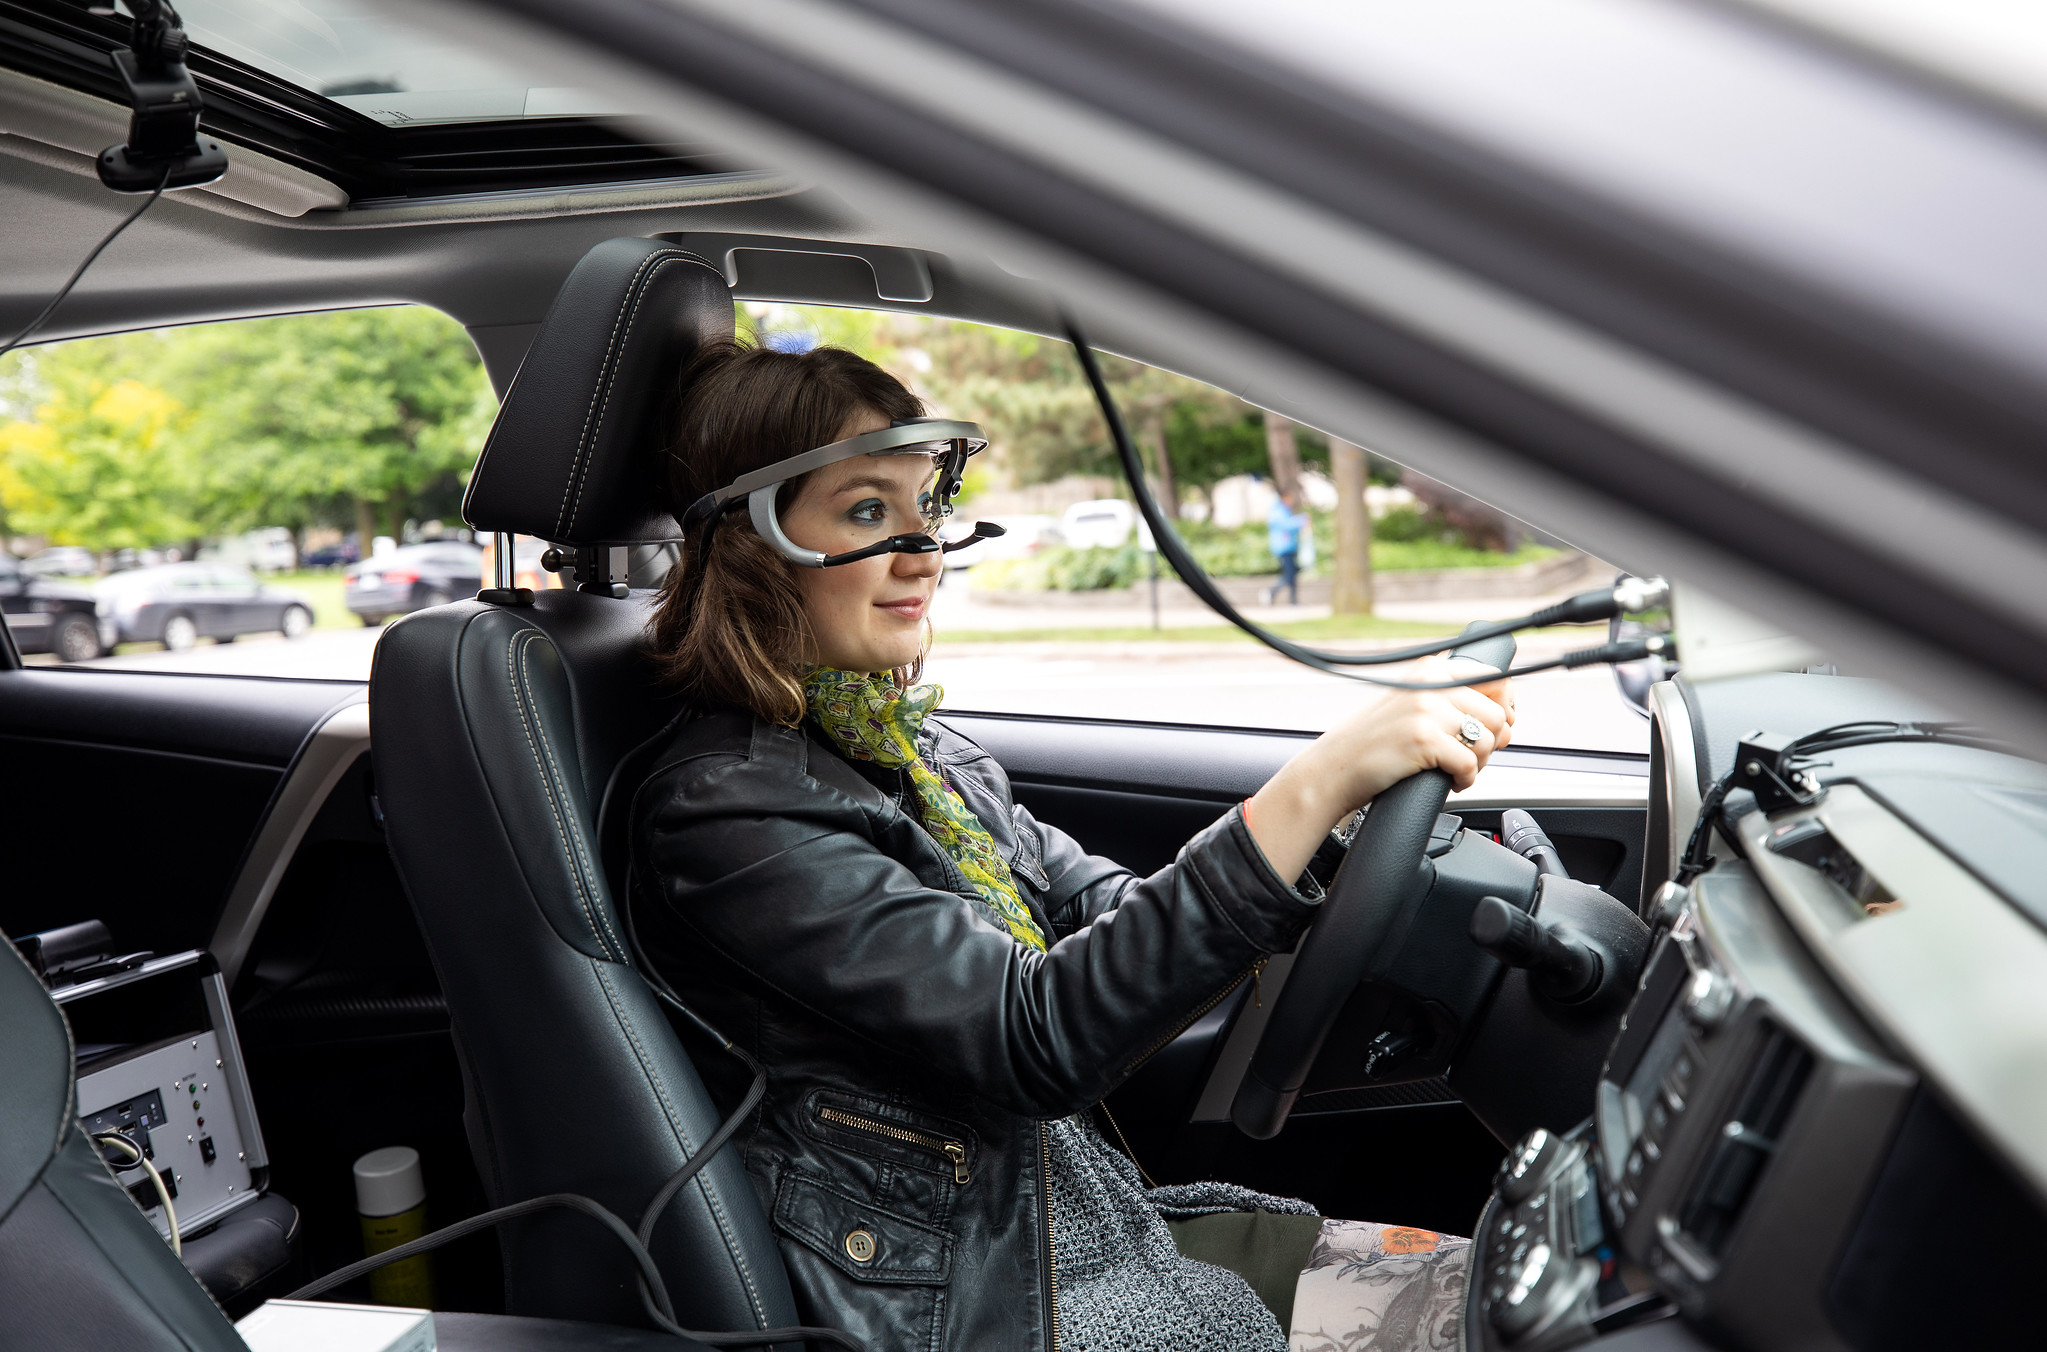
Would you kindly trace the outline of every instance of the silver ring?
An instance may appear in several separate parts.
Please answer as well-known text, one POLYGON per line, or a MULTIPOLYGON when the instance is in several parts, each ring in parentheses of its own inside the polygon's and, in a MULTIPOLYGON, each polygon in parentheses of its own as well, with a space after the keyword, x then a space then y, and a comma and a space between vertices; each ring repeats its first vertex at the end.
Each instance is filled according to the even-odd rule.
POLYGON ((1474 717, 1466 716, 1457 733, 1458 739, 1468 747, 1476 748, 1479 739, 1485 732, 1483 725, 1474 717))

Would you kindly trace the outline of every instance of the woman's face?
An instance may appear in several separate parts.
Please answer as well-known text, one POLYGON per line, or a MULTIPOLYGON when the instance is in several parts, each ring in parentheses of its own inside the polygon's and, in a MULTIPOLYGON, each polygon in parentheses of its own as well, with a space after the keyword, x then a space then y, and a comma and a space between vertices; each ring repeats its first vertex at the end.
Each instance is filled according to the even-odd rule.
MULTIPOLYGON (((940 554, 890 554, 823 569, 796 568, 797 578, 817 647, 812 658, 820 664, 854 672, 880 672, 911 664, 921 648, 923 622, 943 566, 940 554)), ((925 531, 918 500, 930 485, 933 467, 929 455, 858 456, 814 471, 779 515, 786 536, 800 547, 832 553, 854 550, 900 534, 925 531)), ((837 434, 840 440, 890 426, 887 417, 871 412, 855 418, 837 434)))

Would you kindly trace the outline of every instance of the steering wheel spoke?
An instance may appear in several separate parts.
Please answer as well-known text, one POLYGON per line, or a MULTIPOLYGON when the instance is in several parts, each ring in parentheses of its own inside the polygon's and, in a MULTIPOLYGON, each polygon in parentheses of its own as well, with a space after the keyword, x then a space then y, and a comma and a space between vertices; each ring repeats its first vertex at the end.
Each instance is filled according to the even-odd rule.
MULTIPOLYGON (((1371 805, 1300 949, 1235 1096, 1230 1115, 1239 1129, 1255 1139, 1269 1139, 1280 1131, 1305 1086, 1331 1030, 1363 976, 1398 952, 1428 897, 1436 875, 1429 854, 1450 789, 1449 776, 1433 768, 1416 774, 1384 790, 1371 805)), ((1475 643, 1456 652, 1504 670, 1511 665, 1516 644, 1510 635, 1475 643)))

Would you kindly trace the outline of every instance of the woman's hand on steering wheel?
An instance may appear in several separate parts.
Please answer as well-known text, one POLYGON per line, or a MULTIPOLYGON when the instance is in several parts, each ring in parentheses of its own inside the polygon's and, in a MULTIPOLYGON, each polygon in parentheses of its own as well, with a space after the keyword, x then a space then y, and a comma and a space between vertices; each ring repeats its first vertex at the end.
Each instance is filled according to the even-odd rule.
MULTIPOLYGON (((1469 789, 1493 752, 1511 742, 1515 701, 1508 681, 1433 691, 1394 690, 1327 732, 1274 776, 1246 806, 1247 823, 1268 861, 1283 879, 1297 876, 1331 828, 1386 789, 1422 770, 1439 768, 1449 775, 1455 790, 1469 789)), ((1441 681, 1469 675, 1481 665, 1465 658, 1434 658, 1415 665, 1414 680, 1441 681)))

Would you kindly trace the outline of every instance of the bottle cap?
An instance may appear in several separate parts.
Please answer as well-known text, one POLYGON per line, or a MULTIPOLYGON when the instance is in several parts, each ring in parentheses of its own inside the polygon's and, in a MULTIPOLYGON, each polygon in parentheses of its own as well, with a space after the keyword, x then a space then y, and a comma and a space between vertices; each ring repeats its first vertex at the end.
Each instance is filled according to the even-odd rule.
POLYGON ((378 1217, 398 1215, 420 1205, 426 1199, 419 1153, 412 1147, 394 1146, 371 1151, 355 1161, 353 1170, 358 1213, 365 1216, 378 1217))

